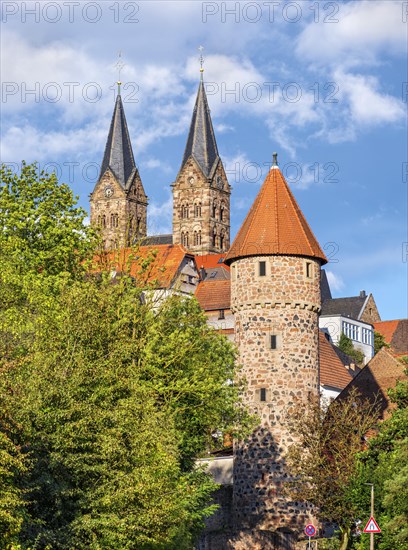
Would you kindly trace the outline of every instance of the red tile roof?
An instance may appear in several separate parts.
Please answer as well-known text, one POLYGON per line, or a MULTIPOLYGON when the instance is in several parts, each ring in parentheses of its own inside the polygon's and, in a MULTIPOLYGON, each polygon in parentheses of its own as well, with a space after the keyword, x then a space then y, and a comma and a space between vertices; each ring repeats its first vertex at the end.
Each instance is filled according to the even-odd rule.
POLYGON ((223 309, 230 309, 231 297, 231 285, 230 280, 216 280, 214 281, 204 281, 200 282, 196 290, 195 295, 203 310, 206 311, 211 311, 223 309))
POLYGON ((383 335, 385 340, 391 347, 392 352, 396 355, 408 355, 408 319, 404 319, 398 320, 383 321, 374 323, 375 330, 383 335))
POLYGON ((408 380, 404 372, 407 367, 394 357, 386 348, 382 348, 357 375, 340 394, 337 399, 343 399, 348 396, 352 388, 357 388, 364 398, 372 400, 377 396, 380 406, 380 418, 385 418, 389 416, 390 412, 396 405, 390 401, 388 394, 388 390, 395 387, 398 380, 408 380))
POLYGON ((203 267, 204 269, 208 270, 216 268, 223 267, 229 270, 229 266, 224 263, 224 260, 226 256, 226 252, 222 254, 218 254, 196 255, 195 257, 197 268, 200 269, 203 267))
POLYGON ((141 246, 137 249, 127 248, 116 251, 107 252, 105 257, 99 261, 111 270, 128 273, 135 278, 138 283, 142 285, 149 283, 158 288, 168 288, 174 281, 178 273, 183 260, 188 253, 186 249, 181 245, 154 245, 150 246, 141 246))
POLYGON ((235 259, 248 256, 261 255, 296 255, 319 258, 324 264, 328 262, 300 209, 279 168, 274 166, 269 172, 226 257, 226 262, 230 263, 235 259))
POLYGON ((319 330, 319 352, 320 374, 320 384, 323 386, 327 386, 343 390, 352 379, 352 376, 342 362, 334 349, 332 344, 327 340, 323 332, 319 330))

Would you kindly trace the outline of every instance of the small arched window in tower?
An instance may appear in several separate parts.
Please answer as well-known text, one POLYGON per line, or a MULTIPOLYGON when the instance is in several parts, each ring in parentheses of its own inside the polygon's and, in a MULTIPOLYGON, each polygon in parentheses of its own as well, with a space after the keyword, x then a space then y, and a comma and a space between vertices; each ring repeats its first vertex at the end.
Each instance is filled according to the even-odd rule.
POLYGON ((102 224, 101 224, 103 228, 106 228, 106 215, 103 215, 102 218, 102 224))
POLYGON ((266 402, 266 388, 260 388, 260 401, 262 402, 266 402))
POLYGON ((220 235, 220 240, 219 245, 220 243, 220 249, 222 250, 224 247, 224 243, 225 239, 224 234, 222 231, 220 235))
POLYGON ((311 262, 306 262, 305 266, 306 278, 311 278, 312 276, 312 266, 311 262))
POLYGON ((184 204, 181 209, 181 216, 183 219, 187 219, 189 216, 189 209, 188 205, 184 204))
POLYGON ((98 219, 98 223, 97 221, 99 227, 100 225, 101 227, 101 217, 99 214, 98 219))
POLYGON ((117 228, 118 226, 118 214, 111 214, 111 227, 113 228, 117 228))
POLYGON ((189 233, 187 232, 182 232, 181 235, 181 242, 183 246, 188 247, 189 245, 189 233))
POLYGON ((201 203, 196 203, 194 207, 194 215, 196 218, 200 218, 201 216, 201 203))
POLYGON ((266 262, 264 261, 260 261, 259 264, 259 276, 266 276, 266 262))
POLYGON ((214 228, 212 231, 211 237, 211 241, 213 246, 216 246, 217 240, 217 234, 214 228))
POLYGON ((212 205, 212 217, 214 218, 216 217, 217 205, 215 201, 214 201, 212 205))
POLYGON ((224 204, 221 204, 220 209, 220 221, 223 221, 224 219, 224 208, 225 210, 224 204))

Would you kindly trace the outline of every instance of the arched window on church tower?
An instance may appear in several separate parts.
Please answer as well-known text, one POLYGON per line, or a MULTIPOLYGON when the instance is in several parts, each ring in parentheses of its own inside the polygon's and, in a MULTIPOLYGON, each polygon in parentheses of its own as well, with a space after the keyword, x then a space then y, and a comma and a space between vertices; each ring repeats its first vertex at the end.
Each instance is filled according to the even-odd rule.
POLYGON ((187 204, 183 204, 181 208, 181 216, 183 219, 187 219, 189 216, 189 206, 187 204))
POLYGON ((187 248, 189 245, 189 233, 187 232, 182 232, 181 235, 181 244, 187 248))
POLYGON ((201 203, 199 202, 194 205, 194 216, 197 218, 201 218, 201 203))
POLYGON ((111 214, 111 226, 112 228, 116 228, 118 227, 118 223, 119 219, 118 214, 111 214))
POLYGON ((103 228, 106 228, 106 215, 103 215, 102 218, 102 222, 101 224, 103 228))
POLYGON ((217 238, 216 231, 215 227, 212 231, 212 246, 215 247, 216 245, 217 238))
POLYGON ((220 247, 221 251, 224 247, 224 243, 225 237, 223 232, 221 232, 219 240, 220 247))
POLYGON ((224 211, 225 207, 223 203, 221 203, 220 210, 220 221, 223 221, 224 219, 224 211))
POLYGON ((214 218, 216 217, 217 205, 215 201, 214 201, 212 205, 212 217, 214 218))

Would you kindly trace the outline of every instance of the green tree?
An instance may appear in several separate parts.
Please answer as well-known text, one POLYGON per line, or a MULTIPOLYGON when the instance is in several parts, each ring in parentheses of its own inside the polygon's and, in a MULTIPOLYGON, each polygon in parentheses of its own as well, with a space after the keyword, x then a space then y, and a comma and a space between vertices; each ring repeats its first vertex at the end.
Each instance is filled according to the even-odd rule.
POLYGON ((364 354, 359 350, 354 347, 352 340, 343 333, 342 332, 339 341, 337 345, 342 351, 354 359, 359 366, 363 365, 364 359, 364 354))
MULTIPOLYGON (((398 405, 390 417, 383 423, 377 436, 370 441, 369 449, 360 455, 357 473, 354 483, 353 502, 359 507, 362 517, 368 518, 370 514, 370 502, 366 482, 371 482, 375 484, 376 508, 376 518, 382 530, 381 535, 376 535, 378 548, 382 550, 395 549, 405 549, 408 545, 408 472, 408 382, 404 380, 398 382, 395 388, 388 392, 392 401, 398 405)), ((356 547, 362 550, 369 549, 369 541, 367 536, 362 535, 361 540, 356 547)))
POLYGON ((376 354, 384 347, 389 347, 389 343, 388 345, 383 335, 377 331, 374 331, 374 354, 376 354))
POLYGON ((295 500, 307 501, 315 506, 317 516, 323 521, 337 524, 340 530, 340 550, 349 549, 351 529, 354 519, 358 517, 358 510, 352 499, 353 480, 356 472, 358 453, 362 451, 365 434, 377 424, 377 412, 376 405, 361 398, 357 391, 352 391, 348 397, 342 400, 334 400, 326 413, 321 409, 319 401, 311 403, 307 412, 300 408, 293 419, 293 432, 297 441, 291 448, 287 459, 294 477, 290 490, 291 497, 295 500))

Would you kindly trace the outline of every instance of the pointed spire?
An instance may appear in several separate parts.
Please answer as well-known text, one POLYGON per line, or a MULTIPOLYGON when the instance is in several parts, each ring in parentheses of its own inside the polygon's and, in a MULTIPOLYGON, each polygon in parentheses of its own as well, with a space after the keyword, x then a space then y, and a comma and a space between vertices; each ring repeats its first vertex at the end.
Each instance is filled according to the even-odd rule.
POLYGON ((251 256, 278 255, 314 257, 321 260, 322 264, 327 264, 327 260, 286 182, 277 164, 277 155, 274 153, 274 162, 262 186, 225 259, 225 263, 229 264, 236 259, 251 256))
POLYGON ((136 170, 136 166, 134 158, 130 139, 122 102, 120 94, 118 94, 116 101, 111 123, 103 159, 100 177, 104 174, 109 167, 123 188, 125 189, 128 182, 136 170))
POLYGON ((214 165, 218 163, 219 155, 212 123, 202 75, 204 70, 201 67, 201 76, 196 100, 187 141, 186 147, 181 167, 182 169, 191 155, 195 159, 202 171, 205 177, 210 177, 214 165))

